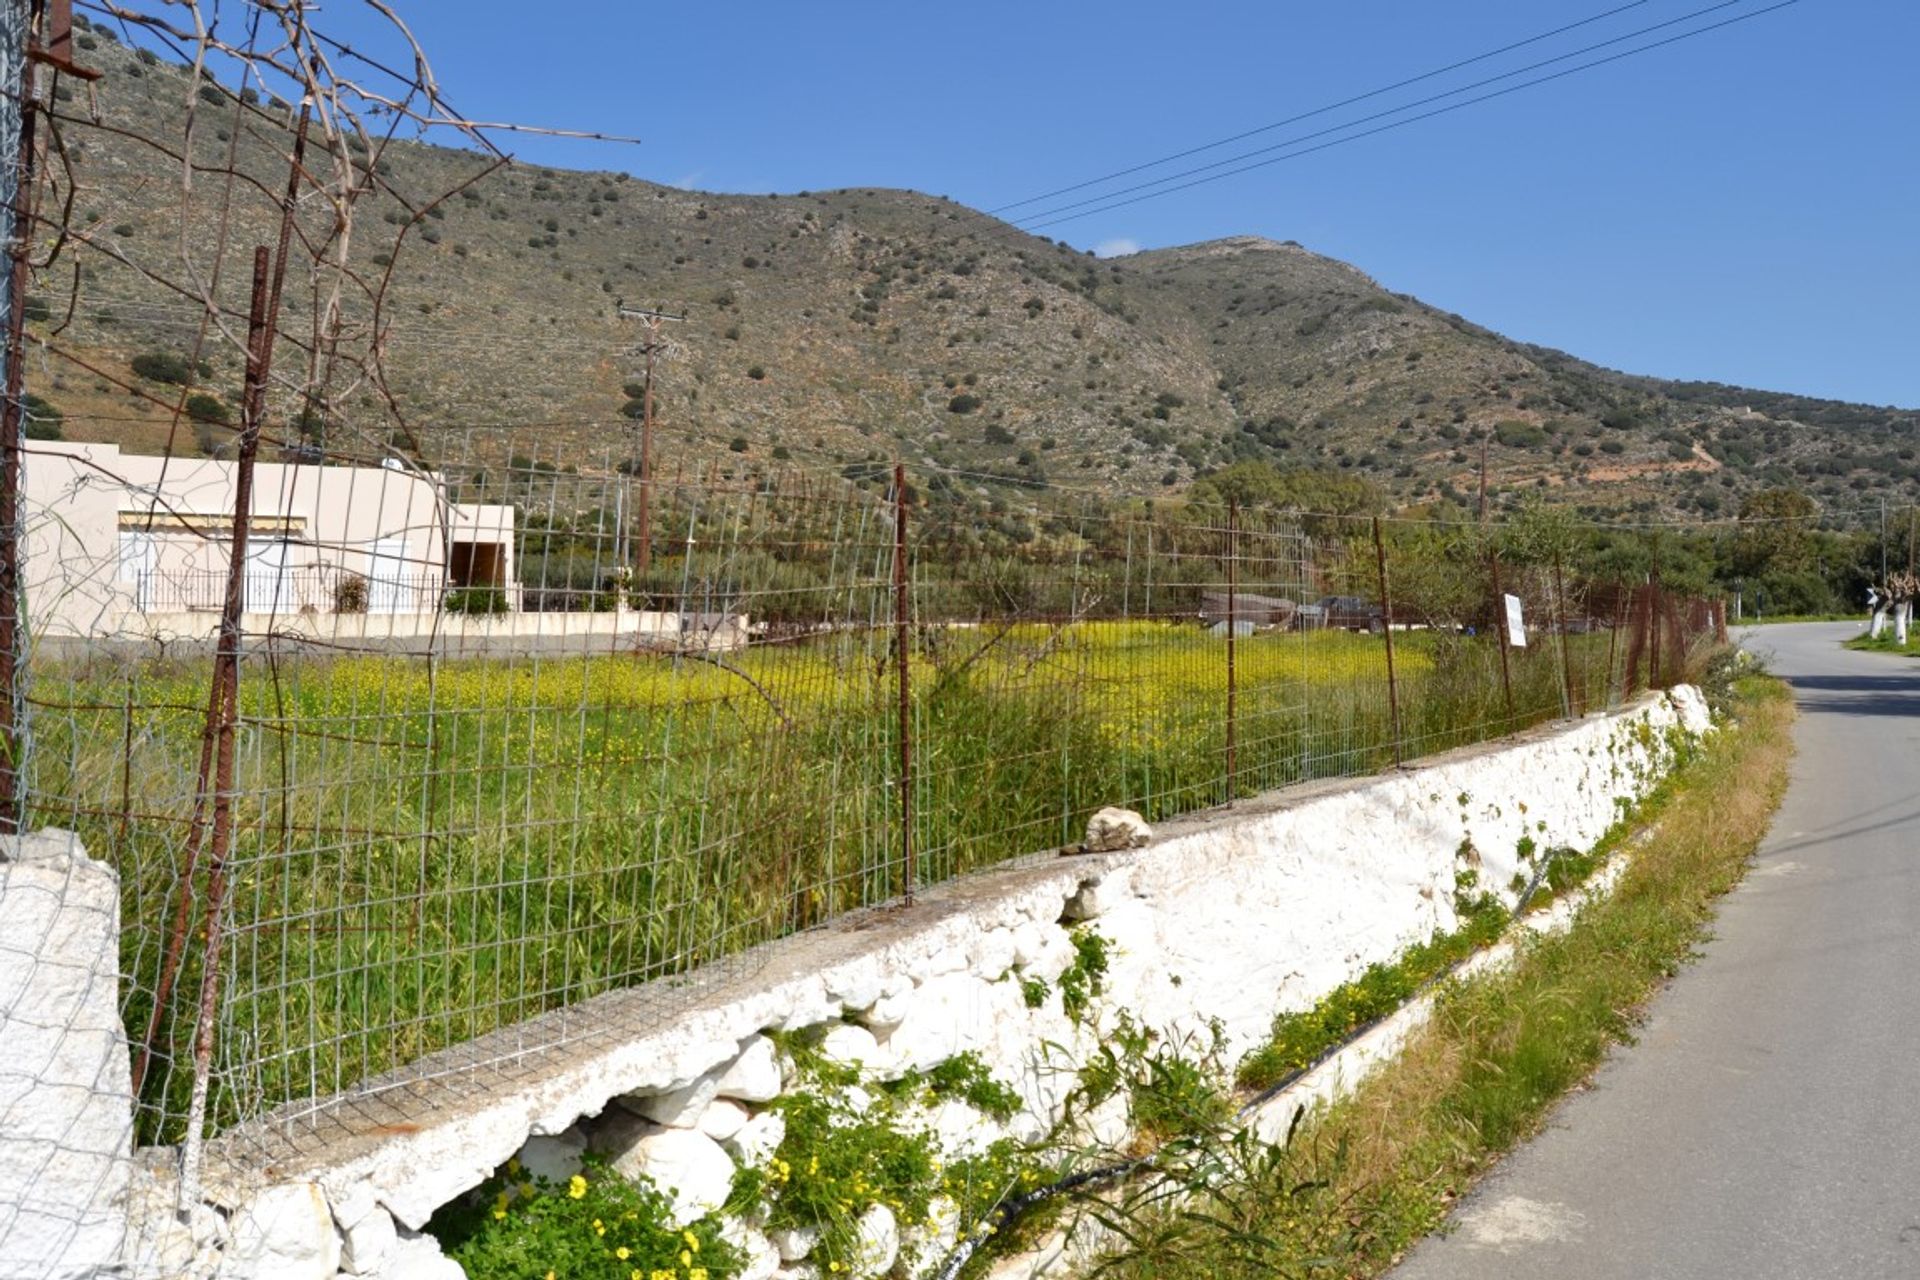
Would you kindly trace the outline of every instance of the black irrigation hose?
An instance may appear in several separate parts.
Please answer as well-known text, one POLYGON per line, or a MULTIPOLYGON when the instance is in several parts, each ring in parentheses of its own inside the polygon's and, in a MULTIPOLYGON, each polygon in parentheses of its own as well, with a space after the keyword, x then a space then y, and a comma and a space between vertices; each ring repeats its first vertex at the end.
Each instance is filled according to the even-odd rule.
MULTIPOLYGON (((1178 1136, 1141 1156, 1084 1170, 1000 1202, 962 1238, 929 1280, 954 1280, 982 1243, 1043 1202, 1081 1188, 1114 1181, 1144 1170, 1191 1139, 1178 1136)), ((1477 951, 1419 985, 1406 1001, 1395 1009, 1356 1028, 1318 1054, 1312 1061, 1256 1094, 1235 1112, 1236 1123, 1242 1120, 1367 1035, 1439 985, 1455 978, 1481 952, 1477 951)), ((1556 857, 1550 849, 1517 901, 1512 914, 1514 921, 1522 918, 1556 857)))

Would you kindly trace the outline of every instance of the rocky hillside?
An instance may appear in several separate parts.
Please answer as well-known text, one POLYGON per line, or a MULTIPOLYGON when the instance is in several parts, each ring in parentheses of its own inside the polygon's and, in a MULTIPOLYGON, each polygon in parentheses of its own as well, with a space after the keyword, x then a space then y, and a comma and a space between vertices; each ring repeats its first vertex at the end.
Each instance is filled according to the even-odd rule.
MULTIPOLYGON (((511 166, 462 187, 488 164, 477 152, 398 142, 370 159, 386 190, 361 204, 352 244, 369 276, 393 272, 382 318, 392 398, 427 455, 617 464, 631 454, 638 327, 616 315, 620 301, 683 313, 658 370, 661 468, 712 468, 738 475, 797 465, 854 474, 901 455, 955 502, 1032 506, 1061 491, 1172 493, 1204 471, 1244 458, 1352 470, 1408 502, 1470 491, 1485 438, 1502 494, 1548 487, 1593 510, 1727 511, 1751 487, 1792 482, 1831 500, 1919 481, 1920 414, 1620 375, 1497 334, 1382 287, 1360 271, 1294 244, 1244 237, 1099 261, 941 198, 882 189, 749 197, 701 194, 618 175, 511 166)), ((35 334, 62 353, 37 362, 30 385, 62 415, 65 435, 167 448, 166 414, 123 389, 136 359, 191 350, 200 313, 154 279, 207 269, 222 231, 219 168, 229 150, 260 190, 240 189, 226 233, 234 246, 269 239, 288 141, 285 104, 236 101, 218 86, 94 31, 81 38, 83 57, 106 72, 93 100, 61 90, 62 133, 77 184, 73 209, 85 237, 37 281, 35 334), (189 107, 196 113, 192 154, 209 168, 184 198, 177 161, 135 139, 158 137, 180 150, 189 107)), ((335 386, 327 448, 375 452, 396 435, 375 387, 335 386)), ((237 397, 240 366, 232 345, 213 344, 207 390, 229 404, 237 397)), ((246 280, 230 256, 221 292, 238 307, 246 280)), ((297 329, 309 314, 295 282, 287 319, 297 329)), ((308 210, 302 227, 323 237, 324 210, 308 210)), ((221 447, 218 431, 172 447, 221 447)))

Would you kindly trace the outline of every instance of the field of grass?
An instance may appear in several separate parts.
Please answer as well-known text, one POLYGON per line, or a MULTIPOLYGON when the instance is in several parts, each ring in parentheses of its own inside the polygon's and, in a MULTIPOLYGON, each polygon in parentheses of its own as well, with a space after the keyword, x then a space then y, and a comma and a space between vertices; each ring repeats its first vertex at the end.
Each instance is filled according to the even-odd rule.
MULTIPOLYGON (((458 661, 368 657, 248 661, 241 685, 217 1110, 223 1121, 343 1087, 436 1049, 591 994, 679 971, 903 892, 898 678, 885 635, 861 630, 702 658, 665 655, 458 661)), ((911 665, 912 827, 921 885, 1076 840, 1094 808, 1123 803, 1156 820, 1304 779, 1376 771, 1394 758, 1383 639, 1343 632, 1246 636, 1235 643, 1234 769, 1228 779, 1226 642, 1188 623, 1107 622, 922 630, 911 665)), ((144 1036, 185 869, 208 677, 206 660, 119 664, 103 660, 37 669, 36 753, 30 770, 35 821, 73 826, 124 878, 130 1034, 144 1036)), ((1562 656, 1551 643, 1514 654, 1509 716, 1495 647, 1486 639, 1412 631, 1394 637, 1404 757, 1498 735, 1563 713, 1562 656)), ((144 1087, 147 1136, 174 1134, 186 1084, 179 1062, 191 1031, 202 907, 195 903, 185 961, 159 1020, 162 1065, 144 1087)), ((1601 706, 1609 690, 1607 637, 1573 638, 1574 702, 1601 706)))

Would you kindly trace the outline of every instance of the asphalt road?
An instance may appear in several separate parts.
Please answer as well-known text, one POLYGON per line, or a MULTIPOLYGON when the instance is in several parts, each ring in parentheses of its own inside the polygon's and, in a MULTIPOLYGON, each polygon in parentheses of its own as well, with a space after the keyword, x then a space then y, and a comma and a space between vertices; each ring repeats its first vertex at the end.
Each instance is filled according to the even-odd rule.
POLYGON ((1636 1044, 1614 1054, 1589 1089, 1567 1100, 1541 1136, 1508 1159, 1455 1211, 1451 1235, 1430 1237, 1392 1274, 1395 1280, 1789 1280, 1920 1277, 1920 661, 1839 649, 1852 624, 1802 624, 1752 630, 1746 643, 1792 682, 1800 711, 1791 786, 1751 873, 1723 904, 1711 943, 1654 1003, 1636 1044))

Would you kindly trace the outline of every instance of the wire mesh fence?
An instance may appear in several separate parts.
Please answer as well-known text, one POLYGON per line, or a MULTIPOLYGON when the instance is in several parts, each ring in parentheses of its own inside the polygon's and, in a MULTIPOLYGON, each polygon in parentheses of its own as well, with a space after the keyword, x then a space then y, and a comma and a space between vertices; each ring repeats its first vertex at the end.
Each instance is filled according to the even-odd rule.
POLYGON ((390 355, 422 364, 448 335, 428 320, 397 324, 386 292, 409 236, 430 242, 435 211, 505 160, 440 101, 407 36, 409 78, 326 41, 300 5, 247 7, 244 29, 113 12, 125 38, 242 76, 238 93, 199 71, 178 77, 184 114, 138 119, 59 95, 70 61, 13 76, 26 117, 15 219, 50 248, 27 264, 53 296, 30 325, 23 275, 11 291, 5 464, 0 475, 0 830, 69 826, 121 876, 123 1004, 142 1141, 183 1143, 188 1188, 200 1140, 263 1116, 292 1122, 337 1100, 405 1086, 410 1063, 502 1028, 530 1025, 517 1053, 556 1048, 578 1029, 538 1017, 597 994, 672 979, 854 910, 911 900, 916 888, 1075 842, 1095 808, 1124 804, 1155 822, 1305 780, 1358 774, 1606 705, 1676 677, 1723 620, 1713 602, 1672 597, 1650 572, 1600 572, 1575 554, 1575 530, 1549 521, 1447 524, 1046 493, 1017 528, 993 528, 968 477, 851 463, 836 473, 728 464, 729 448, 682 445, 664 465, 633 421, 475 429, 412 422, 391 382, 390 355), (135 189, 179 217, 179 256, 95 234, 72 213, 88 150, 109 133, 138 142, 135 189), (22 384, 31 358, 141 409, 70 414, 66 429, 122 445, 37 438, 22 384), (429 192, 396 190, 381 157, 389 146, 432 127, 462 128, 473 145, 429 192), (368 201, 389 231, 353 224, 368 201))
POLYGON ((128 1024, 144 1138, 167 1141, 360 1089, 421 1056, 597 993, 676 975, 853 910, 908 899, 914 888, 1076 841, 1095 808, 1119 803, 1156 821, 1310 778, 1349 775, 1606 705, 1682 669, 1687 649, 1719 624, 1716 604, 1574 577, 1548 557, 1501 559, 1502 527, 1429 525, 1089 501, 1049 517, 1029 544, 1007 544, 891 471, 858 482, 801 473, 739 481, 708 469, 641 482, 626 450, 503 458, 479 435, 460 456, 401 470, 381 458, 256 462, 242 547, 232 517, 243 462, 134 457, 86 445, 38 445, 28 466, 28 615, 40 641, 26 670, 31 740, 23 799, 28 823, 73 826, 123 877, 128 1024), (217 598, 233 619, 232 667, 216 617, 190 603, 217 598), (193 1048, 210 988, 211 1054, 197 1067, 193 1048), (1526 645, 1507 644, 1504 595, 1517 599, 1526 645), (211 836, 218 803, 229 824, 217 857, 211 836))

